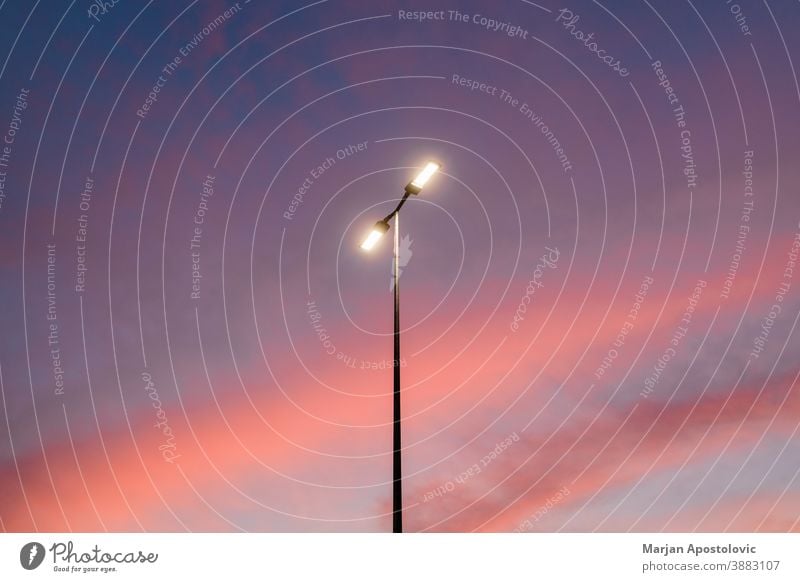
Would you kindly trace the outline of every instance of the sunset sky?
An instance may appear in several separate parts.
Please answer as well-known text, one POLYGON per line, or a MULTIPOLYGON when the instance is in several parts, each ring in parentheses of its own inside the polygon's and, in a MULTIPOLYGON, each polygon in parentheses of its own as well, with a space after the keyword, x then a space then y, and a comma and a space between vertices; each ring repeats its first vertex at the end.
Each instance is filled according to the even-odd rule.
POLYGON ((0 2, 0 526, 5 531, 387 531, 391 530, 392 308, 390 236, 368 254, 357 247, 373 223, 392 210, 406 185, 430 158, 444 167, 401 212, 404 521, 405 531, 800 531, 800 169, 799 4, 795 2, 599 1, 406 2, 286 1, 63 2, 0 2))

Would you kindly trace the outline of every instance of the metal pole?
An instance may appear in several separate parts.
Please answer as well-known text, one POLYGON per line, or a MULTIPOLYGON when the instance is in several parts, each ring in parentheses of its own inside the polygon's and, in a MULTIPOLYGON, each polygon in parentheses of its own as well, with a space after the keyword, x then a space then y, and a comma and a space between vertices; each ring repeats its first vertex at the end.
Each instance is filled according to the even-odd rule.
POLYGON ((399 309, 399 212, 394 214, 394 259, 393 272, 394 294, 394 351, 393 374, 393 409, 394 413, 393 430, 393 533, 402 533, 402 479, 401 463, 400 378, 400 334, 399 309))

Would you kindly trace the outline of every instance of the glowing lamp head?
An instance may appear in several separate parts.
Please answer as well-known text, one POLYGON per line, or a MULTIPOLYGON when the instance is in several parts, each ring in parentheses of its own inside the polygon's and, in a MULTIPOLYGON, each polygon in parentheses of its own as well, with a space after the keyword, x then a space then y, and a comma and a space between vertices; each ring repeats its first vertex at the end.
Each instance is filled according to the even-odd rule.
POLYGON ((440 164, 433 162, 428 162, 424 168, 405 188, 407 192, 414 194, 418 194, 431 177, 441 168, 440 164))
POLYGON ((362 250, 367 251, 371 250, 389 229, 389 223, 382 221, 378 221, 374 226, 372 230, 360 246, 362 250))

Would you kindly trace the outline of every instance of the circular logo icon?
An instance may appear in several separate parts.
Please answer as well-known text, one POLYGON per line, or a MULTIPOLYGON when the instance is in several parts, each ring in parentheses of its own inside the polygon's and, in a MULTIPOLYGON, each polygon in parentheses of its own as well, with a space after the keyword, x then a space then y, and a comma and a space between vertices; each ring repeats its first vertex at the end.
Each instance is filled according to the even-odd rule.
POLYGON ((20 562, 23 568, 27 570, 32 570, 40 566, 44 559, 45 555, 45 549, 43 545, 37 542, 30 542, 23 546, 20 552, 20 562))

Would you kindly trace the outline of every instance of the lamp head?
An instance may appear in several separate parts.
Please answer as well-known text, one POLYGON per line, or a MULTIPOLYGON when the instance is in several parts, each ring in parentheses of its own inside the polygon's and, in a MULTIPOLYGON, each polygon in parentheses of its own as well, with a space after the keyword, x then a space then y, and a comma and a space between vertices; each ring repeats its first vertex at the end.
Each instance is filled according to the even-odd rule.
POLYGON ((411 194, 418 194, 431 177, 441 168, 441 165, 435 162, 429 161, 420 173, 405 187, 405 191, 411 194))
POLYGON ((389 224, 381 219, 374 225, 372 230, 361 244, 360 248, 365 251, 370 251, 389 229, 389 224))

